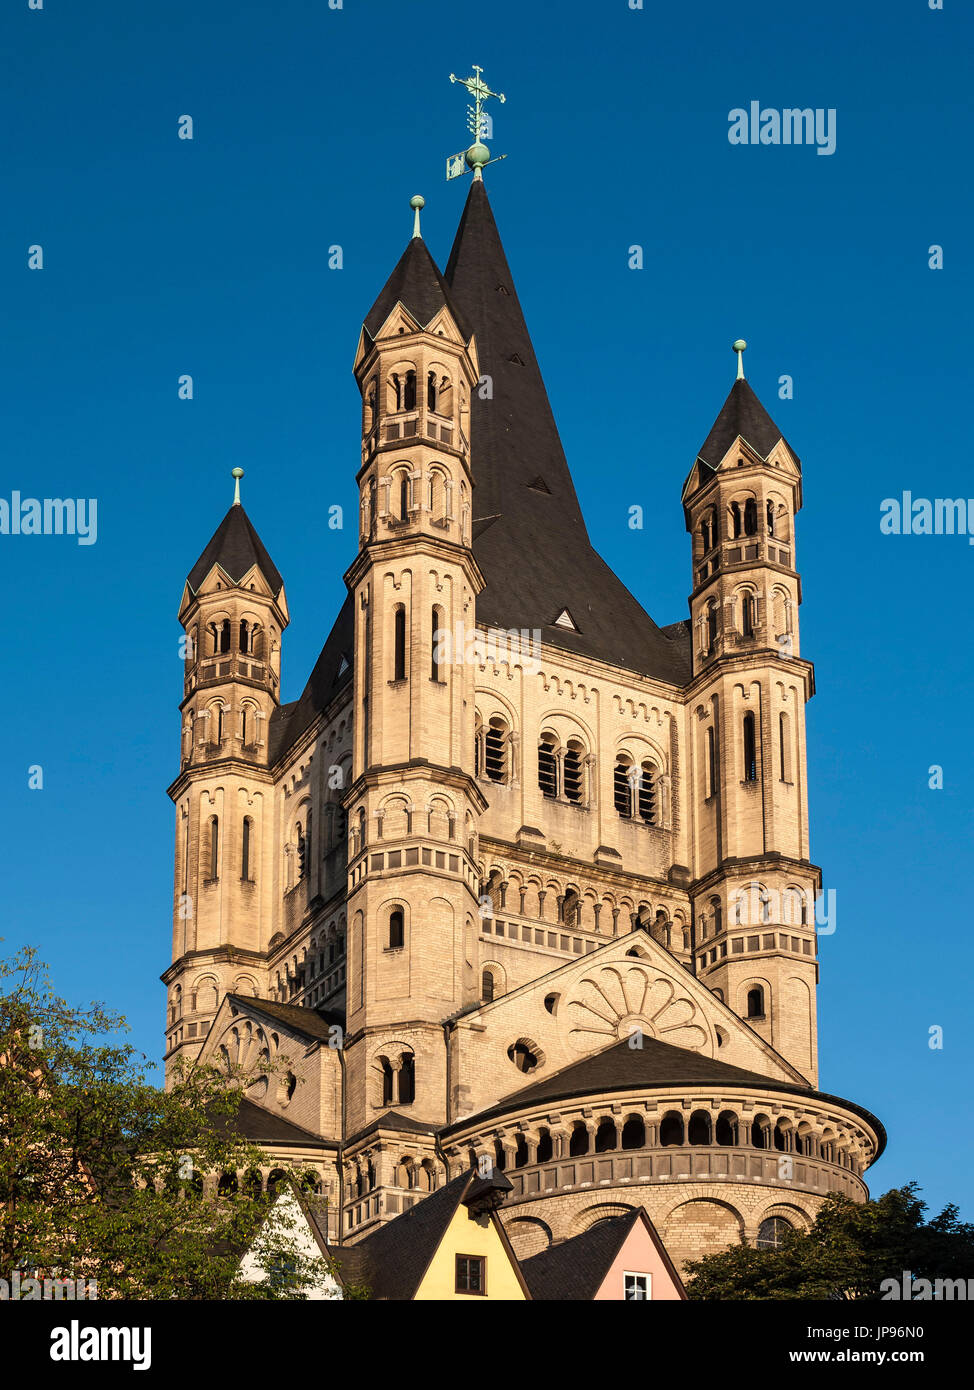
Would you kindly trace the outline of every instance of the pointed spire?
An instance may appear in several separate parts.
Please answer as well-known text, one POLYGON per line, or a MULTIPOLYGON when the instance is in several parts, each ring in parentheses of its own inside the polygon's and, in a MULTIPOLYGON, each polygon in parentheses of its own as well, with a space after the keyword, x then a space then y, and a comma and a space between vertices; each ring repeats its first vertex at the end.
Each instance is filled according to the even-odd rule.
MULTIPOLYGON (((455 311, 450 299, 448 288, 420 234, 414 230, 414 234, 364 320, 364 326, 371 339, 375 337, 398 303, 402 304, 421 326, 426 327, 444 306, 450 308, 462 332, 465 332, 459 316, 455 311)), ((417 228, 419 212, 415 198, 412 202, 417 228)))
POLYGON ((462 313, 475 337, 483 388, 472 394, 471 459, 474 482, 474 552, 488 584, 477 600, 477 618, 502 628, 540 629, 544 640, 637 671, 682 683, 687 673, 680 647, 669 641, 592 548, 524 317, 482 180, 471 185, 445 273, 451 300, 462 313), (565 609, 576 630, 554 621, 565 609))
MULTIPOLYGON (((777 443, 784 438, 781 431, 771 418, 743 375, 739 366, 739 373, 716 420, 698 454, 698 458, 713 469, 717 468, 739 436, 762 458, 766 459, 777 443)), ((734 345, 739 354, 743 351, 742 339, 734 345)))
POLYGON ((197 592, 214 566, 218 564, 233 583, 239 583, 256 563, 274 595, 278 597, 283 587, 283 580, 251 522, 239 499, 239 479, 243 474, 243 469, 234 469, 235 489, 234 500, 216 531, 188 575, 188 583, 191 590, 197 592))

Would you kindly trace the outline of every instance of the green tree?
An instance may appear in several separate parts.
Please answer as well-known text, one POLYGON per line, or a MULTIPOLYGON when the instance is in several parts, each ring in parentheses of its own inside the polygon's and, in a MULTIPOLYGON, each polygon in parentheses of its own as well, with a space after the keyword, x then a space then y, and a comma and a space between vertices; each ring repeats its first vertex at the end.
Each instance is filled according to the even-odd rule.
POLYGON ((118 1038, 128 1029, 123 1019, 97 1003, 79 1009, 57 996, 33 948, 0 962, 0 1276, 9 1280, 15 1271, 96 1281, 98 1296, 140 1299, 299 1299, 328 1269, 327 1261, 302 1255, 294 1234, 298 1223, 246 1180, 227 1180, 217 1196, 220 1175, 245 1175, 268 1161, 258 1146, 240 1137, 233 1122, 244 1088, 254 1077, 239 1069, 228 1072, 198 1064, 182 1072, 168 1091, 149 1081, 146 1060, 118 1038), (241 1256, 259 1235, 263 1267, 275 1275, 257 1284, 244 1281, 237 1272, 241 1256))
POLYGON ((923 1220, 927 1205, 919 1198, 917 1183, 911 1183, 862 1204, 832 1193, 826 1198, 810 1230, 789 1232, 778 1249, 756 1249, 746 1244, 687 1263, 687 1293, 692 1300, 880 1299, 882 1281, 892 1278, 900 1284, 905 1270, 917 1278, 967 1278, 974 1270, 974 1226, 959 1221, 957 1208, 949 1204, 932 1222, 923 1220))

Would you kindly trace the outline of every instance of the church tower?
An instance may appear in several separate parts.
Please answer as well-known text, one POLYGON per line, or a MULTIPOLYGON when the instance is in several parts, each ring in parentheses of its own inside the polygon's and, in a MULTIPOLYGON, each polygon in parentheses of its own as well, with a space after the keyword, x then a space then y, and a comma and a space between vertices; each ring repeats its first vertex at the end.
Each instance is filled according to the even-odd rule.
POLYGON ((818 869, 809 862, 804 705, 814 690, 812 666, 800 658, 798 612, 801 595, 796 556, 795 519, 801 505, 801 464, 743 376, 743 340, 737 340, 738 377, 693 466, 682 494, 687 528, 692 538, 693 587, 690 598, 693 667, 689 706, 694 768, 694 911, 696 966, 699 977, 814 1084, 817 1073, 815 892, 821 882, 818 869))
POLYGON ((166 1063, 178 1056, 196 1057, 221 997, 229 991, 263 992, 266 946, 274 911, 273 780, 268 770, 268 729, 279 702, 282 633, 289 621, 283 581, 239 500, 242 469, 234 468, 234 503, 187 577, 179 612, 184 663, 180 773, 169 791, 178 809, 173 919, 173 962, 163 978, 169 989, 166 1063))
POLYGON ((415 234, 364 322, 354 372, 363 398, 359 550, 345 577, 355 607, 353 779, 344 799, 350 827, 346 1049, 350 1130, 360 1129, 387 1109, 409 1104, 412 1118, 442 1124, 447 1083, 442 1021, 477 998, 476 943, 479 885, 476 857, 477 821, 486 803, 474 780, 474 666, 465 660, 466 634, 475 631, 475 600, 484 583, 472 551, 471 396, 478 382, 476 348, 419 233, 420 198, 414 198, 415 234))

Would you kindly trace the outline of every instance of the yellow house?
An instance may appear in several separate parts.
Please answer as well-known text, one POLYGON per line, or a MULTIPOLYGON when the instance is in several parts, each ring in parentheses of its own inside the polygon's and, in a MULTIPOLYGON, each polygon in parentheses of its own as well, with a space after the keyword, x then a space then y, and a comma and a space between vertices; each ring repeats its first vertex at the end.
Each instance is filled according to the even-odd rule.
POLYGON ((367 1287, 372 1300, 407 1301, 528 1301, 531 1296, 497 1212, 512 1185, 499 1170, 486 1177, 471 1169, 351 1247, 328 1247, 341 1283, 367 1287))

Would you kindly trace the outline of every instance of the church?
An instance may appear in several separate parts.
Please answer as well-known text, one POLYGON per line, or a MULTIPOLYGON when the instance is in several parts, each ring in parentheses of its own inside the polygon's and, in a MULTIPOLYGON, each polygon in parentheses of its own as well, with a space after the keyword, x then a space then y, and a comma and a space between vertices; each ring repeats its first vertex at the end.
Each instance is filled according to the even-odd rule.
POLYGON ((333 1244, 350 1247, 474 1167, 503 1173, 512 1186, 501 1215, 516 1257, 528 1259, 642 1206, 676 1265, 741 1241, 775 1247, 788 1228, 807 1228, 828 1192, 866 1199, 865 1172, 886 1143, 882 1124, 865 1108, 818 1089, 816 896, 822 875, 810 858, 804 708, 814 689, 813 665, 801 655, 796 519, 802 503, 802 465, 746 381, 739 339, 737 376, 702 443, 689 439, 682 502, 686 526, 688 617, 657 626, 592 547, 484 182, 478 75, 475 140, 464 158, 472 179, 451 252, 441 272, 423 241, 416 197, 413 235, 360 326, 353 370, 362 401, 357 552, 344 575, 348 593, 298 699, 280 700, 288 606, 284 579, 240 501, 240 469, 233 503, 186 578, 178 618, 186 634, 179 773, 169 789, 176 811, 172 962, 162 977, 167 990, 166 1067, 198 1058, 254 1068, 240 1123, 269 1155, 262 1181, 273 1186, 281 1163, 308 1173, 333 1244))

